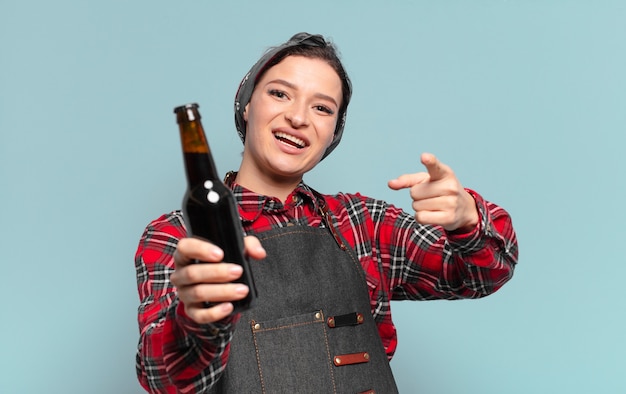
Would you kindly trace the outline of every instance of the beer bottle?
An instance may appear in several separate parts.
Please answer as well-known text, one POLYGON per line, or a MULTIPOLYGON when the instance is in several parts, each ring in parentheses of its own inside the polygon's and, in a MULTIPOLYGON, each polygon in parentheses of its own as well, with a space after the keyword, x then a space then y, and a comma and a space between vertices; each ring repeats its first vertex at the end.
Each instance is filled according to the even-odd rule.
POLYGON ((224 253, 224 262, 240 264, 243 268, 243 274, 236 282, 246 284, 249 288, 249 292, 246 298, 233 302, 235 308, 234 312, 238 312, 248 309, 256 296, 256 290, 247 259, 244 253, 243 232, 234 197, 230 189, 223 183, 218 174, 201 122, 198 104, 193 103, 174 108, 179 127, 188 187, 183 199, 182 210, 187 230, 189 235, 206 240, 220 247, 224 253))

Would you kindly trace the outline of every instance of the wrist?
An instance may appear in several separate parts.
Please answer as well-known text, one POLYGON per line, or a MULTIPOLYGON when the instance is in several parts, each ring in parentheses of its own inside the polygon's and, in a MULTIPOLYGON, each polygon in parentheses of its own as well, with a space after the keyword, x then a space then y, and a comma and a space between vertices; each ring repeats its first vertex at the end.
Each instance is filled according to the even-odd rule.
POLYGON ((464 192, 464 198, 466 202, 465 215, 465 219, 460 223, 458 227, 450 231, 457 234, 464 234, 473 232, 477 227, 479 223, 479 214, 475 199, 466 189, 464 192))

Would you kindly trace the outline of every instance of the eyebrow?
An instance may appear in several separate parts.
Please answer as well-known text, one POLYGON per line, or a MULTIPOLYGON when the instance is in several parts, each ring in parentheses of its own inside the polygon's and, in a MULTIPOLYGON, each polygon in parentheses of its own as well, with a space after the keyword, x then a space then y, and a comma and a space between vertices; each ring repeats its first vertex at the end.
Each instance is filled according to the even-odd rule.
MULTIPOLYGON (((287 87, 292 89, 297 90, 297 86, 285 80, 278 78, 280 79, 275 79, 268 82, 268 84, 271 83, 276 83, 281 84, 287 87)), ((328 95, 321 93, 315 93, 314 96, 321 99, 327 100, 333 103, 334 103, 334 105, 338 106, 338 104, 334 98, 328 95)))

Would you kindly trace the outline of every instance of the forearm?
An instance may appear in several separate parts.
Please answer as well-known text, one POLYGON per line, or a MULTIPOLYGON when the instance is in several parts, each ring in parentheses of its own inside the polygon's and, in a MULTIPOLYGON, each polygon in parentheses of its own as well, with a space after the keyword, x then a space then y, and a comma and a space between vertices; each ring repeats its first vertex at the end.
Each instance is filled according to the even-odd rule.
POLYGON ((517 260, 518 248, 516 236, 508 213, 497 205, 484 201, 481 196, 468 189, 475 200, 479 215, 479 223, 466 233, 448 232, 437 226, 418 227, 404 252, 405 267, 401 271, 402 275, 394 288, 394 299, 450 299, 483 297, 496 291, 512 277, 517 260))
POLYGON ((453 232, 447 234, 448 242, 453 258, 457 265, 461 265, 466 268, 464 279, 464 287, 473 291, 472 297, 476 297, 488 295, 498 290, 512 277, 518 258, 518 245, 516 236, 509 214, 502 208, 485 200, 475 192, 469 190, 475 200, 479 215, 479 222, 474 230, 465 234, 460 234, 453 232))
POLYGON ((232 319, 219 324, 209 325, 197 324, 186 316, 183 305, 179 301, 176 289, 169 279, 175 268, 173 256, 179 239, 187 235, 179 211, 171 214, 164 215, 147 226, 141 239, 135 257, 135 264, 140 305, 138 309, 138 321, 140 333, 137 355, 137 372, 139 381, 146 390, 155 393, 184 392, 202 393, 217 380, 224 367, 228 354, 228 344, 232 335, 232 319))
POLYGON ((205 393, 218 379, 225 366, 228 355, 228 347, 232 334, 232 322, 225 322, 221 324, 199 325, 190 320, 184 313, 184 309, 175 299, 159 319, 146 325, 142 329, 137 356, 137 371, 140 382, 145 389, 154 393, 168 393, 172 392, 195 393, 205 393))

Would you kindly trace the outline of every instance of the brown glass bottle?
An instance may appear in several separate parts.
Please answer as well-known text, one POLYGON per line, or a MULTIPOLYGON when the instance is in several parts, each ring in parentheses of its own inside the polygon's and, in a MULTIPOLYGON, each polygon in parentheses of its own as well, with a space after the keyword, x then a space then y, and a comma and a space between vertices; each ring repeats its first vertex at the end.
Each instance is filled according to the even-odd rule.
POLYGON ((243 268, 243 274, 236 282, 246 284, 250 289, 246 298, 233 302, 236 313, 248 309, 256 296, 256 290, 247 259, 244 253, 243 233, 235 199, 231 191, 222 181, 218 174, 201 122, 198 104, 193 103, 174 108, 179 127, 188 186, 183 200, 182 209, 188 235, 204 239, 220 247, 224 253, 224 262, 240 264, 243 268))

